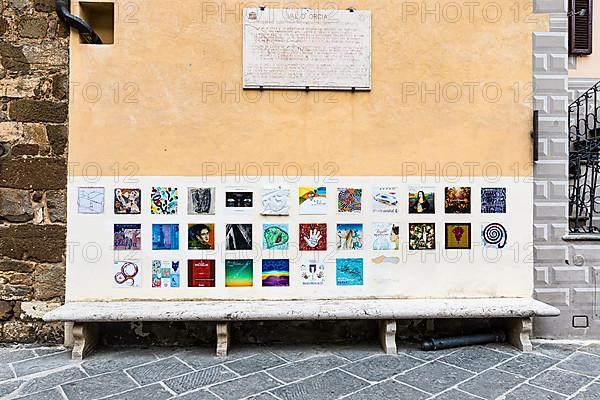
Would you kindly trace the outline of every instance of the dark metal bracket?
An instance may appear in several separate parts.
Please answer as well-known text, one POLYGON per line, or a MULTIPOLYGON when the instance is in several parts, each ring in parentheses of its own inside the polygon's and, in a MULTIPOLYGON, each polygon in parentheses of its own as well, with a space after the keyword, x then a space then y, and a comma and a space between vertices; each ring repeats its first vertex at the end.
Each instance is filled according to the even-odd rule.
POLYGON ((539 149, 539 111, 534 109, 533 114, 533 129, 531 135, 531 137, 533 141, 533 161, 536 162, 539 160, 539 153, 538 155, 539 149))

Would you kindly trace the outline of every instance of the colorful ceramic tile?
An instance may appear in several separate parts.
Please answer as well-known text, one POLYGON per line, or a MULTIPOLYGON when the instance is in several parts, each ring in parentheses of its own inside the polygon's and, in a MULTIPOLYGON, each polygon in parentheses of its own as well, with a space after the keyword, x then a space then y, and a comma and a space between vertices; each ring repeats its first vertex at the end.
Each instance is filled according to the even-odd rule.
POLYGON ((180 288, 180 261, 152 260, 152 288, 180 288))
POLYGON ((114 287, 122 288, 141 287, 141 261, 137 260, 129 260, 125 261, 113 262, 113 281, 114 287))
POLYGON ((435 223, 409 223, 409 250, 426 250, 435 249, 436 244, 435 233, 435 223))
POLYGON ((114 250, 141 250, 141 224, 114 224, 114 250))
POLYGON ((471 223, 445 223, 445 249, 471 249, 471 223))
POLYGON ((215 215, 216 188, 202 188, 190 187, 188 190, 188 215, 215 215))
POLYGON ((290 197, 290 192, 289 188, 275 187, 268 187, 262 189, 262 206, 261 215, 276 215, 280 216, 289 215, 290 197))
POLYGON ((336 259, 336 286, 346 286, 363 285, 363 258, 342 258, 340 259, 336 259))
POLYGON ((399 225, 391 223, 373 223, 373 250, 399 250, 400 237, 399 236, 399 225))
POLYGON ((252 210, 253 204, 253 193, 251 188, 237 187, 227 187, 225 194, 225 205, 227 213, 241 214, 239 213, 248 214, 252 210))
POLYGON ((249 287, 253 286, 253 260, 249 259, 243 259, 239 260, 225 260, 225 277, 226 287, 249 287))
POLYGON ((285 259, 262 259, 262 286, 265 287, 272 286, 281 287, 285 287, 289 286, 289 260, 285 259))
POLYGON ((343 213, 361 213, 362 207, 362 189, 352 188, 338 188, 338 212, 343 213))
POLYGON ((499 249, 504 248, 507 242, 507 230, 502 224, 498 223, 483 223, 482 226, 482 242, 484 247, 491 248, 497 248, 499 249))
POLYGON ((165 214, 170 215, 177 214, 178 202, 178 189, 170 187, 152 187, 151 194, 151 214, 165 214))
POLYGON ((77 200, 78 210, 78 214, 102 214, 104 211, 104 197, 105 189, 102 187, 79 187, 78 190, 77 200))
POLYGON ((409 214, 435 214, 435 188, 428 187, 411 186, 409 189, 409 214))
POLYGON ((299 215, 323 215, 327 214, 326 195, 326 187, 306 186, 302 187, 299 187, 299 215))
POLYGON ((114 190, 114 214, 141 214, 141 189, 134 189, 118 188, 114 190))
POLYGON ((179 250, 179 228, 178 224, 152 224, 152 250, 179 250))
POLYGON ((445 213, 471 213, 471 187, 449 187, 445 189, 445 213))
POLYGON ((188 224, 188 250, 215 250, 214 224, 203 223, 201 224, 188 224))
POLYGON ((337 224, 336 241, 338 251, 339 250, 359 250, 363 248, 363 224, 354 224, 346 223, 344 224, 337 224))
POLYGON ((506 213, 506 188, 481 188, 481 213, 506 213))
POLYGON ((300 264, 300 276, 302 285, 323 285, 325 282, 325 275, 326 271, 325 264, 317 260, 306 260, 300 264))
POLYGON ((289 229, 288 224, 263 224, 263 249, 274 250, 288 250, 289 246, 289 229))
POLYGON ((215 260, 207 260, 201 259, 199 260, 188 260, 188 287, 215 287, 215 260))
POLYGON ((252 224, 226 224, 226 250, 252 250, 252 224))
POLYGON ((327 224, 321 223, 315 223, 311 224, 299 224, 299 251, 323 251, 327 250, 327 224))
POLYGON ((374 213, 398 213, 398 195, 399 195, 397 187, 374 187, 372 197, 372 207, 374 213))

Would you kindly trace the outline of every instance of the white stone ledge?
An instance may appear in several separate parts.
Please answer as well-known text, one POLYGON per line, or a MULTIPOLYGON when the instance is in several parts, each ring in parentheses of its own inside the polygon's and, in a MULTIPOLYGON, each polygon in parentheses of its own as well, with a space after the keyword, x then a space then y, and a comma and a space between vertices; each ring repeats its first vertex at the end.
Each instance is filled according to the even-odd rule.
POLYGON ((562 239, 566 241, 600 241, 600 234, 583 234, 571 233, 573 234, 568 234, 563 236, 562 239))
POLYGON ((459 318, 522 318, 536 316, 557 316, 561 313, 557 308, 530 298, 484 298, 480 299, 402 299, 336 300, 255 301, 219 301, 215 300, 195 301, 143 301, 99 302, 70 302, 46 314, 43 319, 49 321, 100 322, 131 321, 227 321, 254 320, 330 320, 353 319, 391 320, 400 319, 459 318))

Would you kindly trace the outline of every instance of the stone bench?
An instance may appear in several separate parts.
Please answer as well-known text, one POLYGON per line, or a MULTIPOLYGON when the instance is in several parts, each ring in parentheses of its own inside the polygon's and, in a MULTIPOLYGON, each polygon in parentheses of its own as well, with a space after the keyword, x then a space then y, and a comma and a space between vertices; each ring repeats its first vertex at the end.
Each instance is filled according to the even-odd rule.
POLYGON ((217 321, 217 355, 223 357, 227 355, 230 339, 230 321, 288 320, 344 320, 367 319, 379 321, 379 338, 384 351, 389 354, 396 354, 396 320, 425 319, 484 318, 506 318, 506 332, 510 343, 523 351, 532 351, 530 339, 533 316, 558 316, 561 312, 556 308, 530 298, 490 298, 486 299, 376 299, 354 300, 297 300, 275 301, 256 300, 246 301, 179 301, 69 302, 43 316, 44 321, 58 321, 73 322, 73 359, 81 359, 95 347, 98 339, 98 323, 129 321, 217 321))

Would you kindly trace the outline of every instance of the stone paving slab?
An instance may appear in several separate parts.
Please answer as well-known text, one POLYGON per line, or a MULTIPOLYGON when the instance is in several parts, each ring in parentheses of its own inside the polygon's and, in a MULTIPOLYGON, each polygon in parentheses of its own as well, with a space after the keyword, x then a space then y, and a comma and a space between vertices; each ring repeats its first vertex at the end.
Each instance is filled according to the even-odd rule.
POLYGON ((29 395, 23 397, 19 397, 18 400, 64 400, 64 398, 61 393, 58 389, 51 389, 45 391, 29 395))
POLYGON ((28 349, 23 349, 21 350, 9 351, 0 353, 0 364, 5 364, 12 363, 29 359, 36 357, 36 353, 32 350, 28 349))
POLYGON ((589 386, 585 388, 581 391, 574 397, 573 396, 572 400, 600 400, 600 386, 599 382, 589 386))
POLYGON ((278 400, 276 397, 268 393, 264 393, 254 396, 248 398, 248 400, 278 400))
POLYGON ((439 393, 456 385, 474 376, 474 373, 438 361, 434 361, 397 376, 396 380, 433 394, 439 393))
POLYGON ((205 390, 199 390, 201 391, 197 391, 183 395, 175 397, 176 399, 183 400, 219 400, 219 397, 216 396, 210 392, 209 392, 205 390))
POLYGON ((444 362, 474 372, 481 372, 498 364, 511 358, 512 356, 506 353, 503 353, 482 347, 478 346, 472 346, 459 349, 456 351, 446 356, 439 359, 444 362))
POLYGON ((600 343, 594 343, 582 347, 581 346, 580 351, 596 355, 600 356, 600 343))
POLYGON ((34 349, 34 353, 35 352, 37 356, 42 356, 68 351, 60 347, 40 347, 42 348, 38 348, 34 349))
POLYGON ((103 399, 105 400, 164 400, 172 398, 172 393, 160 384, 156 383, 151 385, 135 389, 122 393, 103 399))
POLYGON ((503 371, 508 372, 522 376, 526 378, 530 378, 549 368, 558 362, 558 361, 542 355, 534 354, 520 354, 520 355, 497 366, 496 368, 503 371))
POLYGON ((199 371, 194 372, 175 378, 169 379, 164 382, 166 386, 176 393, 181 394, 195 389, 199 387, 202 387, 225 381, 231 380, 239 376, 223 366, 215 366, 199 371))
POLYGON ((349 363, 349 361, 338 356, 334 355, 326 355, 322 356, 317 356, 306 359, 272 369, 268 373, 283 382, 292 382, 309 376, 318 374, 331 369, 343 366, 349 363))
POLYGON ((235 372, 241 375, 245 375, 282 365, 286 363, 285 360, 270 352, 266 352, 253 355, 249 357, 226 363, 226 366, 235 372))
POLYGON ((436 400, 480 400, 481 398, 456 389, 452 389, 452 390, 447 391, 434 398, 436 400))
POLYGON ((351 395, 345 398, 349 400, 375 400, 373 399, 382 400, 424 400, 430 397, 430 395, 408 386, 392 380, 388 380, 378 384, 370 386, 351 395))
POLYGON ((71 355, 67 352, 59 353, 17 362, 12 364, 18 378, 21 377, 46 371, 75 364, 77 363, 71 359, 71 355))
POLYGON ((111 372, 122 370, 141 365, 139 364, 149 363, 158 359, 153 353, 146 351, 140 351, 135 349, 127 350, 119 349, 118 357, 115 357, 115 353, 114 350, 104 350, 95 352, 86 358, 82 364, 82 368, 91 376, 111 372))
POLYGON ((586 353, 575 353, 570 356, 558 364, 557 363, 557 367, 563 369, 582 374, 593 377, 597 377, 600 373, 600 362, 598 362, 598 356, 591 355, 586 353))
POLYGON ((193 371, 190 367, 185 364, 175 357, 169 357, 169 358, 153 362, 127 370, 128 374, 139 384, 143 386, 152 383, 188 373, 193 371))
POLYGON ((468 381, 459 385, 458 387, 465 392, 481 397, 488 400, 494 400, 511 389, 524 382, 524 379, 518 376, 505 372, 493 369, 491 369, 480 374, 468 381))
POLYGON ((582 344, 578 344, 574 343, 571 344, 567 343, 558 343, 545 342, 541 343, 534 344, 534 353, 545 355, 545 356, 559 360, 562 360, 566 358, 583 346, 582 344))
POLYGON ((15 377, 15 375, 11 368, 9 364, 0 364, 0 381, 2 381, 10 379, 15 377))
POLYGON ((557 393, 553 392, 537 387, 525 384, 518 387, 514 390, 510 392, 506 395, 505 400, 520 400, 525 399, 548 400, 561 400, 566 399, 566 397, 557 393))
POLYGON ((77 367, 73 367, 66 369, 43 376, 29 381, 20 387, 19 394, 25 395, 43 391, 60 385, 66 383, 83 379, 88 378, 87 374, 77 367))
POLYGON ((279 386, 279 382, 264 372, 260 372, 255 374, 250 375, 223 383, 217 385, 211 388, 212 392, 218 395, 223 399, 228 400, 238 399, 257 394, 265 390, 271 389, 279 386))
POLYGON ((374 382, 382 381, 407 370, 411 369, 423 364, 423 362, 405 355, 376 355, 348 365, 342 368, 345 371, 369 381, 374 382))
POLYGON ((82 362, 70 360, 70 352, 60 347, 22 346, 0 347, 0 398, 8 400, 22 399, 29 400, 168 400, 173 399, 196 400, 333 400, 338 399, 373 400, 600 400, 600 342, 565 342, 539 341, 534 343, 534 353, 523 354, 505 343, 422 353, 415 344, 398 344, 398 355, 384 355, 376 343, 352 346, 320 345, 288 346, 235 346, 229 357, 217 358, 209 348, 116 348, 100 349, 82 362))
POLYGON ((349 394, 358 390, 369 386, 369 383, 344 372, 339 370, 334 370, 314 377, 308 378, 298 382, 273 390, 273 393, 278 397, 285 400, 300 400, 304 399, 321 400, 326 400, 335 399, 349 394))
POLYGON ((567 371, 558 369, 550 369, 538 374, 535 378, 530 380, 530 383, 536 386, 544 388, 565 395, 570 396, 586 385, 592 382, 593 378, 567 371))
POLYGON ((0 383, 0 398, 2 398, 6 397, 11 394, 16 392, 18 389, 23 383, 23 381, 19 380, 11 380, 6 382, 0 383))
POLYGON ((220 364, 224 361, 214 356, 214 349, 206 349, 202 348, 195 350, 188 350, 176 352, 172 354, 189 366, 197 370, 200 370, 220 364))
POLYGON ((136 387, 136 384, 128 375, 121 371, 96 376, 82 380, 61 385, 61 387, 69 400, 93 400, 127 391, 136 387))

